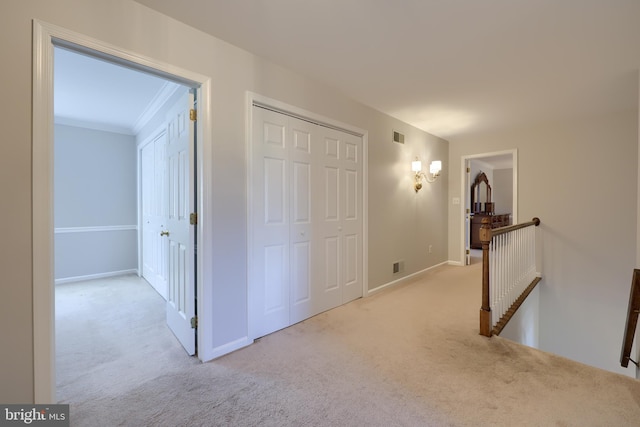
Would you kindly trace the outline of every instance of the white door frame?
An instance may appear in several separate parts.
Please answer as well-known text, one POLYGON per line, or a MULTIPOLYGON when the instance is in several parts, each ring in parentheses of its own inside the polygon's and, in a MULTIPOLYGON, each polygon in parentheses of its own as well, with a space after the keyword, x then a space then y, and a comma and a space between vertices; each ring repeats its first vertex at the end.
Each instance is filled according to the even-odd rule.
POLYGON ((512 218, 513 224, 518 224, 518 153, 517 149, 513 149, 503 151, 485 153, 470 155, 465 155, 461 157, 461 193, 462 201, 460 204, 461 229, 460 244, 460 258, 462 266, 466 265, 466 234, 470 232, 467 229, 465 217, 466 201, 470 196, 470 187, 465 183, 466 179, 466 164, 467 160, 479 160, 483 158, 508 154, 512 154, 513 176, 513 195, 512 218))
MULTIPOLYGON (((362 138, 363 156, 362 172, 363 176, 363 204, 362 245, 363 249, 362 278, 362 293, 363 297, 369 296, 368 285, 368 217, 367 201, 368 187, 368 131, 282 102, 271 98, 247 91, 246 96, 246 132, 247 186, 247 264, 249 269, 254 267, 252 256, 253 240, 252 203, 254 192, 252 187, 253 157, 252 153, 253 110, 254 103, 267 107, 272 110, 324 126, 356 135, 362 138)), ((250 341, 257 338, 253 329, 251 297, 252 285, 249 280, 247 292, 247 320, 249 327, 248 333, 250 341)), ((252 272, 248 271, 248 277, 252 278, 252 272)))
MULTIPOLYGON (((196 133, 197 141, 198 224, 196 229, 199 259, 205 259, 212 251, 212 238, 203 238, 203 229, 210 229, 207 218, 212 209, 211 166, 207 159, 211 159, 211 78, 162 62, 158 61, 63 28, 34 19, 33 24, 32 173, 32 261, 34 402, 45 404, 55 402, 55 308, 53 262, 54 257, 53 242, 53 81, 53 45, 70 47, 76 50, 91 53, 115 63, 125 64, 194 87, 198 87, 199 111, 196 133)), ((202 302, 212 300, 211 263, 198 262, 197 267, 197 283, 199 326, 197 332, 200 359, 206 361, 212 359, 212 313, 202 302)))

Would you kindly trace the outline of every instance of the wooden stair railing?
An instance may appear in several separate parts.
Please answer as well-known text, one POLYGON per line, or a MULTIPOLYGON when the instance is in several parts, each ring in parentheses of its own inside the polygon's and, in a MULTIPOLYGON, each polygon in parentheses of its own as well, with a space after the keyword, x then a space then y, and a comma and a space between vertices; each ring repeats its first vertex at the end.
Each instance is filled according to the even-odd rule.
MULTIPOLYGON (((533 238, 533 242, 526 242, 527 246, 516 251, 514 257, 524 252, 529 259, 533 258, 533 266, 529 265, 527 275, 519 271, 514 271, 513 266, 519 264, 520 260, 508 258, 499 260, 493 263, 490 257, 490 246, 496 237, 510 233, 530 227, 539 226, 541 220, 534 218, 529 222, 493 229, 491 227, 490 218, 484 218, 479 234, 483 253, 482 276, 482 305, 480 311, 480 334, 488 337, 499 334, 541 279, 535 274, 535 235, 528 238, 533 238), (516 281, 526 280, 529 284, 515 297, 507 300, 513 301, 503 313, 499 313, 500 319, 496 321, 492 319, 491 294, 491 274, 499 274, 501 278, 516 281), (532 278, 531 268, 534 269, 532 278)), ((506 240, 505 246, 511 245, 511 240, 506 240)))
POLYGON ((638 367, 638 363, 630 358, 639 314, 640 314, 640 269, 634 269, 632 279, 626 324, 625 325, 624 340, 622 346, 621 357, 620 362, 622 367, 627 367, 629 362, 630 361, 638 367))

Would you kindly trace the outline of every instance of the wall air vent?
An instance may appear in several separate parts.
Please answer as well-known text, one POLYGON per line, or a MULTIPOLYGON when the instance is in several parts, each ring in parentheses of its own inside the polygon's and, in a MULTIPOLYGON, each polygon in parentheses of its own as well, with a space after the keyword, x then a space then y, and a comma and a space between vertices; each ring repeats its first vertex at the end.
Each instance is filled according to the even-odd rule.
POLYGON ((393 141, 397 143, 404 144, 404 142, 405 136, 399 132, 395 131, 393 131, 393 141))
POLYGON ((392 268, 393 274, 400 273, 404 272, 405 268, 404 267, 404 260, 399 260, 401 261, 394 262, 392 268))

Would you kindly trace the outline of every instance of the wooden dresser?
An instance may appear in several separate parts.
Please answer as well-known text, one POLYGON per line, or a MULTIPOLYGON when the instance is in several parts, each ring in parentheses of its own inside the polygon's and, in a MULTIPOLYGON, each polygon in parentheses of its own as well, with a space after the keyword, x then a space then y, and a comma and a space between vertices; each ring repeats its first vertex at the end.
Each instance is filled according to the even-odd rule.
POLYGON ((481 249, 482 247, 479 236, 479 232, 482 225, 482 220, 487 217, 491 219, 491 228, 497 228, 510 225, 510 214, 499 214, 479 213, 475 213, 471 215, 470 240, 470 247, 473 249, 481 249))

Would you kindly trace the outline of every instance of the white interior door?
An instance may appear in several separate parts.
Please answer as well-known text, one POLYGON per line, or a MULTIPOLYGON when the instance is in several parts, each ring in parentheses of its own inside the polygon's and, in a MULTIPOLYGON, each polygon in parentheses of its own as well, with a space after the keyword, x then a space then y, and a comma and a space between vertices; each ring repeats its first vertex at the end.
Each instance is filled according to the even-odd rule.
POLYGON ((166 133, 163 131, 144 146, 141 151, 141 169, 142 253, 143 276, 166 301, 167 296, 168 252, 168 241, 159 234, 164 230, 167 217, 167 205, 166 200, 167 186, 165 152, 166 148, 166 133))
POLYGON ((195 105, 192 93, 186 93, 170 111, 167 117, 166 162, 168 174, 168 213, 166 227, 162 232, 162 237, 168 240, 168 287, 166 308, 167 324, 182 344, 189 355, 194 355, 196 350, 195 335, 195 325, 192 326, 192 318, 195 322, 195 279, 194 274, 195 266, 194 249, 195 233, 194 226, 190 224, 190 215, 194 210, 194 142, 195 122, 190 119, 190 110, 195 105))

